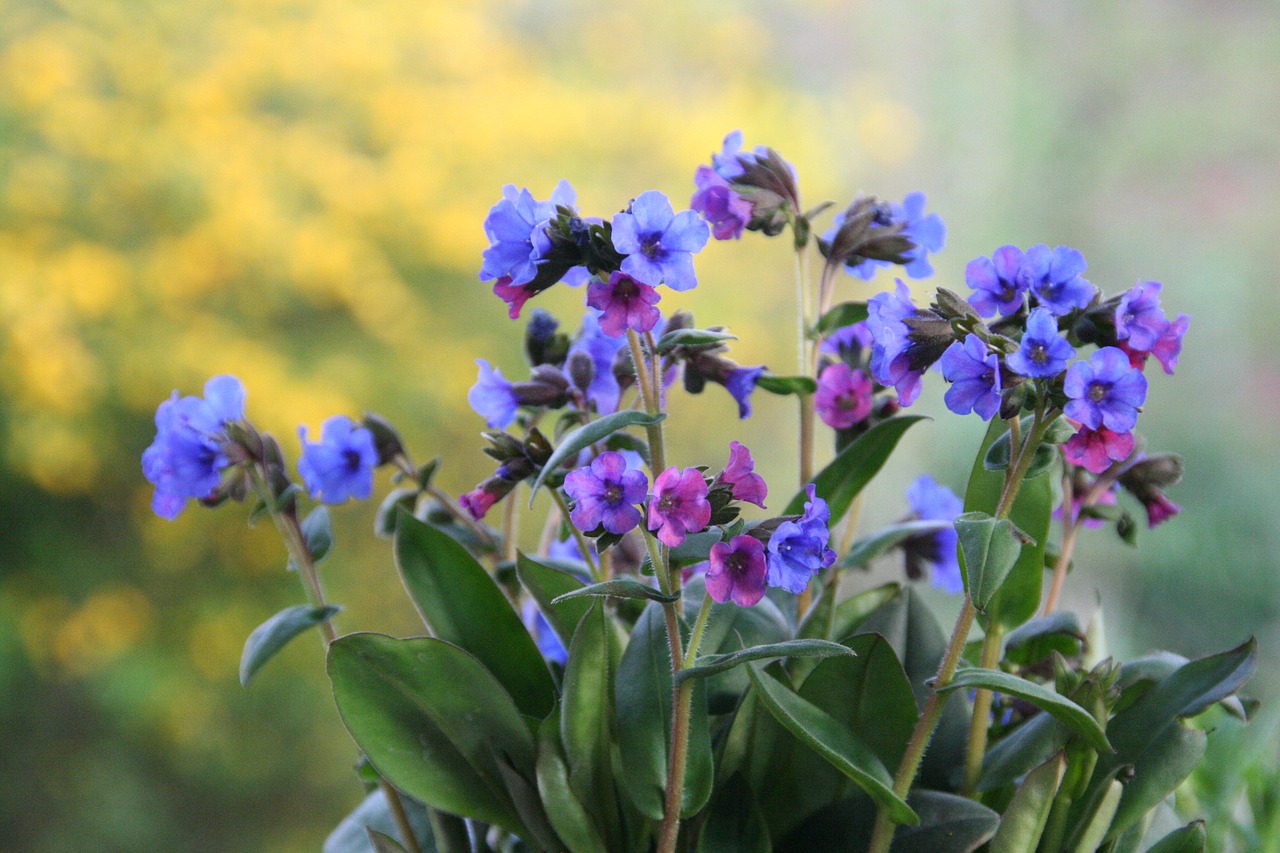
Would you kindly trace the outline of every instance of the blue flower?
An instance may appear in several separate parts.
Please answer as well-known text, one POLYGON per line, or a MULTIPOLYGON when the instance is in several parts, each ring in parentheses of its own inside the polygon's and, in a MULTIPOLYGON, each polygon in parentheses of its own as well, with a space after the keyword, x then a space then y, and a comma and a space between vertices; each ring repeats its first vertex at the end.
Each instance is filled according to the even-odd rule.
POLYGON ((744 419, 752 415, 752 407, 750 397, 765 369, 764 366, 745 368, 735 368, 730 371, 724 383, 726 389, 736 401, 738 405, 740 419, 744 419))
MULTIPOLYGON (((932 583, 948 593, 954 594, 963 591, 963 580, 960 570, 957 553, 958 539, 953 526, 934 533, 911 537, 905 544, 909 576, 918 576, 918 563, 923 560, 933 565, 932 583)), ((952 522, 963 510, 963 503, 950 489, 939 484, 930 475, 922 475, 908 488, 907 499, 914 515, 921 520, 952 522)))
POLYGON ((512 384, 504 378, 499 369, 492 367, 485 359, 478 359, 476 363, 480 366, 478 379, 468 392, 468 402, 475 411, 486 419, 487 425, 491 428, 503 429, 514 420, 518 404, 512 384))
POLYGON ((243 420, 245 393, 242 383, 234 376, 222 375, 211 378, 204 386, 205 399, 192 396, 179 398, 177 391, 158 407, 155 418, 158 434, 142 456, 143 475, 156 486, 152 507, 157 515, 172 520, 183 510, 189 498, 209 498, 221 483, 222 473, 231 464, 225 448, 225 428, 228 422, 243 420))
POLYGON ((492 207, 484 222, 484 229, 491 244, 483 253, 483 263, 479 278, 483 281, 510 277, 509 285, 518 286, 532 281, 537 274, 538 262, 549 247, 544 233, 549 220, 556 215, 557 206, 573 207, 577 194, 566 180, 558 183, 549 200, 537 202, 527 188, 518 190, 514 185, 506 185, 503 189, 504 198, 492 207))
POLYGON ((1136 285, 1122 296, 1116 308, 1115 314, 1116 338, 1127 342, 1128 347, 1139 352, 1151 352, 1168 329, 1170 324, 1160 306, 1160 293, 1162 286, 1160 282, 1146 281, 1136 285))
POLYGON ((686 210, 676 214, 666 196, 659 192, 650 190, 643 193, 633 201, 627 212, 618 214, 613 218, 612 239, 615 250, 627 256, 621 264, 621 271, 646 284, 654 286, 664 282, 675 291, 686 291, 696 286, 692 255, 702 249, 709 240, 709 227, 693 210, 686 210))
POLYGON ((625 338, 607 336, 601 329, 596 310, 589 310, 584 316, 582 325, 577 338, 570 348, 568 357, 572 358, 576 353, 582 353, 590 358, 593 369, 592 376, 585 393, 599 414, 608 414, 616 411, 621 393, 621 389, 613 370, 613 365, 619 350, 627 344, 625 338))
POLYGON ((725 136, 722 145, 722 150, 720 154, 712 154, 712 168, 717 175, 730 182, 744 174, 743 160, 749 164, 755 163, 759 158, 765 156, 767 150, 762 146, 758 146, 753 153, 742 153, 743 135, 741 130, 736 130, 725 136))
MULTIPOLYGON (((901 223, 905 224, 900 234, 908 239, 915 245, 905 253, 907 259, 903 265, 905 273, 911 278, 918 279, 932 275, 933 269, 928 257, 928 253, 940 251, 945 246, 946 226, 938 213, 925 214, 926 196, 921 192, 914 192, 907 195, 901 204, 887 203, 885 212, 872 222, 871 229, 892 226, 901 223)), ((846 266, 846 271, 865 280, 871 280, 879 268, 890 266, 890 261, 854 256, 846 266)), ((833 227, 824 233, 824 240, 831 242, 844 221, 844 212, 834 218, 833 227)))
POLYGON ((306 427, 298 427, 303 450, 298 462, 298 470, 312 498, 331 504, 344 503, 348 498, 367 499, 372 494, 373 472, 379 461, 372 432, 366 428, 355 425, 349 417, 338 415, 326 420, 322 426, 320 443, 308 443, 306 427))
POLYGON ((1063 386, 1064 393, 1071 399, 1064 408, 1064 414, 1094 431, 1103 426, 1117 433, 1128 433, 1136 424, 1139 409, 1145 400, 1147 389, 1147 381, 1140 368, 1132 367, 1128 355, 1117 347, 1105 347, 1093 353, 1088 362, 1077 362, 1068 369, 1063 386))
POLYGON ((781 522, 768 541, 768 585, 782 588, 794 594, 802 593, 812 576, 834 563, 837 554, 828 547, 830 513, 826 501, 816 495, 816 485, 810 484, 806 487, 808 498, 803 513, 798 519, 781 522))
POLYGON ((1001 402, 1001 381, 999 355, 989 351, 983 340, 976 335, 969 334, 963 343, 955 341, 944 353, 939 362, 939 367, 945 379, 952 383, 943 400, 950 411, 961 415, 976 411, 983 420, 990 420, 999 410, 1001 402))
POLYGON ((568 651, 533 599, 526 599, 521 612, 522 622, 533 637, 539 651, 546 661, 564 665, 568 660, 568 651))
POLYGON ((1050 250, 1046 245, 1040 244, 1032 247, 1025 253, 1019 275, 1019 285, 1029 288, 1039 304, 1058 316, 1089 306, 1097 289, 1080 275, 1087 266, 1082 254, 1077 250, 1063 245, 1050 250))
POLYGON ((910 406, 921 392, 923 371, 941 356, 954 337, 949 323, 938 315, 918 310, 911 301, 910 292, 904 282, 897 280, 895 292, 877 294, 868 301, 869 316, 866 322, 872 337, 872 346, 869 367, 873 377, 882 385, 896 388, 901 406, 910 406))
POLYGON ((976 291, 970 296, 969 301, 982 317, 993 317, 998 311, 1001 316, 1009 316, 1015 313, 1022 307, 1029 284, 1019 277, 1024 257, 1022 251, 1015 246, 1007 245, 996 250, 990 258, 982 257, 970 261, 965 270, 966 283, 976 291))
POLYGON ((1028 318, 1025 331, 1019 349, 1007 357, 1006 362, 1009 369, 1021 375, 1036 378, 1051 378, 1066 369, 1067 361, 1075 355, 1075 349, 1058 334, 1057 320, 1048 308, 1035 308, 1028 318))

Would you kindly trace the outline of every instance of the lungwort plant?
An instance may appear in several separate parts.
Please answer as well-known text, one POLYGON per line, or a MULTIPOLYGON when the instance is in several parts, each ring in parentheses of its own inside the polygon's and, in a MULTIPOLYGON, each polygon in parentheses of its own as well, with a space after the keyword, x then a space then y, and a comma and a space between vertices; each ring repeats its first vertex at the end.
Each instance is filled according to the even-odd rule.
POLYGON ((359 749, 368 796, 329 837, 326 851, 569 851, 576 853, 783 851, 1130 853, 1204 850, 1205 827, 1195 820, 1168 833, 1171 795, 1201 762, 1209 734, 1187 722, 1216 705, 1244 717, 1237 691, 1255 668, 1254 642, 1196 661, 1162 652, 1124 663, 1108 656, 1098 613, 1085 618, 1058 608, 1080 534, 1107 526, 1132 543, 1138 526, 1128 505, 1141 506, 1152 528, 1180 512, 1164 493, 1182 474, 1178 456, 1147 451, 1136 430, 1153 364, 1173 374, 1189 318, 1164 314, 1160 283, 1148 280, 1108 297, 1086 278, 1083 254, 1066 246, 1000 247, 964 268, 968 297, 941 288, 922 306, 905 283, 863 301, 839 299, 845 276, 869 281, 880 267, 898 266, 909 279, 928 277, 946 230, 918 192, 897 203, 860 195, 817 230, 827 205, 804 209, 793 168, 770 147, 745 151, 736 132, 696 175, 690 210, 676 211, 665 194, 646 190, 609 219, 582 215, 565 181, 544 201, 510 185, 487 216, 481 275, 517 320, 530 300, 554 285, 584 286, 585 310, 572 334, 547 312, 531 310, 524 335, 529 375, 510 378, 483 359, 468 401, 483 419, 494 474, 456 498, 433 482, 439 461, 417 465, 391 425, 374 416, 329 418, 315 442, 304 432, 296 482, 277 442, 247 419, 243 385, 230 375, 211 378, 202 397, 175 395, 157 410, 157 436, 142 458, 160 516, 174 518, 191 498, 209 506, 241 500, 277 525, 308 601, 272 616, 247 639, 240 674, 246 685, 272 653, 311 627, 322 633, 338 712, 359 749), (740 365, 727 355, 734 336, 663 302, 698 285, 693 258, 710 240, 737 241, 745 231, 790 236, 796 262, 797 358, 794 373, 740 365), (339 632, 317 569, 333 544, 327 505, 371 497, 378 467, 395 471, 377 517, 377 532, 393 542, 394 564, 425 625, 421 637, 339 632), (877 531, 858 528, 863 492, 906 433, 925 419, 907 413, 931 368, 947 383, 946 408, 990 422, 961 496, 926 475, 906 489, 902 521, 877 531), (728 438, 716 459, 675 459, 664 438, 666 403, 680 383, 688 394, 721 385, 746 419, 765 394, 793 398, 799 418, 796 453, 795 484, 765 484, 746 445, 728 438), (943 630, 913 588, 926 579, 962 599, 954 627, 943 630), (900 553, 906 582, 870 588, 860 567, 900 553), (546 513, 538 542, 518 542, 516 520, 530 506, 546 513), (829 463, 815 468, 818 444, 834 446, 829 463))

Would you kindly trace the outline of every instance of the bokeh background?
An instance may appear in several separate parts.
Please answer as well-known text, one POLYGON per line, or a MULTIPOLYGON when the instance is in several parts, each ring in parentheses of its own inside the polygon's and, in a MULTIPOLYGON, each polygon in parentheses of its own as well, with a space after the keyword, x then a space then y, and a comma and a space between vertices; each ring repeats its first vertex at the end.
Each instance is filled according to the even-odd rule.
MULTIPOLYGON (((1166 309, 1194 315, 1177 377, 1155 374, 1143 427, 1153 447, 1185 454, 1188 477, 1171 495, 1186 511, 1131 550, 1101 535, 1083 543, 1069 596, 1086 613, 1104 596, 1111 645, 1123 655, 1160 647, 1195 656, 1259 635, 1263 651, 1255 693, 1280 697, 1278 608, 1280 364, 1276 235, 1280 211, 1280 8, 1271 2, 860 2, 853 0, 598 3, 476 0, 3 0, 0 4, 0 848, 17 851, 312 851, 359 798, 351 747, 333 710, 315 637, 301 637, 245 691, 235 677, 242 641, 255 624, 302 597, 269 524, 246 530, 243 509, 190 510, 172 524, 153 517, 138 462, 156 404, 175 388, 197 394, 208 375, 232 371, 247 384, 250 417, 296 454, 298 425, 371 409, 397 423, 418 458, 447 457, 437 482, 457 494, 488 473, 465 397, 480 356, 520 374, 518 334, 477 274, 484 214, 508 181, 546 197, 559 177, 572 180, 584 212, 607 216, 650 187, 687 204, 693 171, 734 127, 795 163, 806 202, 924 190, 951 230, 932 285, 963 289, 964 262, 1004 244, 1069 244, 1085 252, 1091 280, 1113 293, 1144 277, 1164 281, 1166 309)), ((784 243, 748 234, 740 243, 711 245, 699 259, 700 288, 663 302, 736 331, 735 358, 789 372, 793 364, 791 260, 784 243)), ((342 630, 416 631, 384 543, 371 537, 372 505, 337 510, 338 547, 323 569, 342 630)), ((672 402, 677 459, 717 461, 730 437, 751 445, 771 482, 791 484, 792 403, 758 399, 755 418, 739 423, 720 388, 672 402)), ((918 405, 937 420, 916 429, 868 497, 868 525, 900 517, 908 478, 927 470, 959 490, 982 424, 946 414, 937 382, 918 405)), ((538 300, 575 327, 582 294, 561 287, 538 300)), ((863 298, 892 284, 888 275, 870 284, 842 282, 843 298, 863 298)))

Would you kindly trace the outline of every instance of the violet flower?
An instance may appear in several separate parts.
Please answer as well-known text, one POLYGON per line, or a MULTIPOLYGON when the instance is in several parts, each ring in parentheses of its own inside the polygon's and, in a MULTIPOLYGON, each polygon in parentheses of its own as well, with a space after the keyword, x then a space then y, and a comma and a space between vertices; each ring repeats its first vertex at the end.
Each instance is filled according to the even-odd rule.
POLYGON ((619 452, 607 451, 594 458, 588 467, 580 468, 569 473, 564 480, 564 490, 576 503, 569 516, 576 527, 585 532, 601 526, 609 533, 620 535, 636 527, 641 519, 641 513, 636 505, 644 501, 649 481, 642 471, 629 469, 623 456, 619 452))
POLYGON ((709 524, 711 516, 711 506, 707 499, 708 487, 701 473, 695 468, 680 469, 673 466, 664 471, 655 479, 649 505, 648 529, 655 532, 657 539, 672 548, 681 544, 689 533, 699 532, 709 524))
MULTIPOLYGON (((922 575, 921 562, 928 562, 933 568, 930 582, 950 594, 963 592, 964 585, 957 554, 958 537, 953 527, 932 533, 910 537, 904 545, 908 577, 914 578, 922 575)), ((963 503, 950 489, 936 482, 932 476, 925 474, 916 479, 907 491, 907 500, 916 518, 923 520, 952 522, 963 510, 963 503)))
POLYGON ((709 228, 694 211, 688 210, 675 214, 666 196, 659 192, 650 190, 643 193, 632 202, 627 212, 617 214, 613 220, 612 239, 615 250, 627 256, 621 264, 621 271, 644 283, 654 286, 663 283, 677 291, 686 291, 696 286, 692 255, 702 249, 709 239, 709 228))
POLYGON ((619 338, 625 336, 628 329, 640 332, 651 331, 660 319, 660 312, 655 306, 661 298, 654 287, 620 271, 613 271, 608 282, 593 280, 588 286, 587 305, 602 311, 599 321, 600 328, 606 335, 619 338))
POLYGON ((1066 369, 1067 362, 1075 355, 1075 350, 1058 332, 1057 320, 1049 309, 1041 307, 1032 311, 1027 320, 1026 327, 1019 349, 1006 358, 1006 364, 1010 370, 1021 375, 1036 378, 1052 378, 1066 369))
POLYGON ((563 665, 568 661, 568 652, 565 646, 534 600, 530 598, 524 602, 521 612, 522 622, 533 638, 541 655, 546 661, 563 665))
POLYGON ((818 386, 814 400, 815 408, 823 422, 834 429, 846 429, 864 420, 872 411, 873 382, 863 370, 854 368, 842 361, 825 366, 818 378, 818 386))
POLYGON ((795 519, 781 522, 768 541, 768 584, 795 594, 803 592, 812 576, 836 562, 836 553, 828 547, 830 513, 826 501, 816 495, 816 486, 810 482, 806 488, 808 498, 802 515, 795 519))
POLYGON ((939 361, 939 367, 944 378, 953 384, 945 394, 944 401, 948 409, 957 414, 964 415, 974 411, 984 420, 989 420, 1000 410, 1002 390, 999 355, 989 351, 984 341, 976 335, 970 333, 963 342, 956 341, 948 348, 939 361))
POLYGON ((1022 307, 1028 287, 1027 282, 1020 280, 1019 273, 1023 263, 1023 252, 1015 246, 1007 245, 996 250, 990 258, 980 257, 969 262, 965 270, 966 283, 976 291, 968 298, 970 303, 982 317, 993 317, 997 312, 1005 318, 1015 313, 1022 307))
POLYGON ((224 447, 226 441, 225 428, 228 423, 244 419, 245 390, 239 379, 228 374, 209 379, 204 388, 204 399, 193 396, 179 397, 176 391, 157 408, 155 419, 157 434, 151 445, 144 452, 141 459, 144 476, 156 487, 151 508, 159 516, 173 521, 191 498, 207 498, 219 487, 223 471, 232 464, 224 447))
POLYGON ((320 443, 307 442, 307 428, 299 426, 299 436, 302 443, 302 452, 298 462, 298 470, 312 498, 331 504, 344 503, 348 498, 367 499, 372 493, 374 469, 378 463, 378 456, 372 432, 367 428, 355 425, 349 417, 337 414, 323 422, 320 443))
POLYGON ((1087 267, 1086 261, 1078 250, 1063 245, 1050 250, 1044 243, 1033 247, 1024 254, 1019 276, 1020 284, 1030 289, 1038 304, 1058 316, 1087 307, 1096 293, 1096 288, 1080 275, 1087 267))
POLYGON ((490 241, 490 246, 484 250, 480 279, 484 281, 509 277, 511 286, 525 285, 536 277, 539 252, 534 245, 535 236, 546 227, 551 217, 555 215, 557 206, 573 207, 577 194, 566 180, 558 183, 548 201, 536 201, 528 189, 517 190, 513 184, 503 187, 503 199, 492 207, 484 222, 485 232, 490 241))
POLYGON ((1072 399, 1064 406, 1064 414, 1093 430, 1103 426, 1116 432, 1129 432, 1136 425, 1139 409, 1145 400, 1147 389, 1147 381, 1141 370, 1132 367, 1126 354, 1117 347, 1105 347, 1093 353, 1088 362, 1077 362, 1068 369, 1063 388, 1065 394, 1072 399))
POLYGON ((698 212, 710 224, 712 236, 717 240, 739 239, 746 226, 751 220, 753 213, 753 203, 735 192, 727 180, 710 167, 700 166, 695 173, 694 180, 696 188, 690 202, 691 209, 698 212))
POLYGON ((1146 281, 1137 284, 1122 296, 1115 310, 1116 338, 1127 342, 1132 349, 1142 352, 1150 352, 1167 330, 1170 324, 1160 306, 1159 296, 1162 286, 1160 282, 1146 281))
POLYGON ((511 383, 503 377, 500 369, 492 367, 486 359, 476 359, 480 368, 477 381, 468 392, 468 402, 473 410, 485 418, 487 424, 490 428, 503 429, 514 421, 518 403, 511 383))
MULTIPOLYGON (((940 215, 936 213, 925 214, 926 194, 917 191, 908 194, 900 204, 891 202, 886 204, 887 212, 883 222, 876 221, 871 224, 872 229, 904 224, 900 234, 910 240, 913 245, 905 254, 907 260, 902 265, 907 276, 914 279, 924 278, 933 274, 933 268, 928 258, 929 253, 940 251, 945 246, 946 228, 940 215)), ((846 271, 865 280, 871 280, 879 268, 890 266, 890 261, 854 256, 845 266, 846 271)), ((824 240, 831 241, 845 220, 842 212, 833 219, 833 227, 824 234, 824 240)))
POLYGON ((705 575, 706 591, 715 602, 724 603, 731 600, 739 606, 753 606, 765 595, 767 568, 764 546, 758 539, 748 535, 737 535, 728 542, 717 542, 711 546, 709 565, 705 575))

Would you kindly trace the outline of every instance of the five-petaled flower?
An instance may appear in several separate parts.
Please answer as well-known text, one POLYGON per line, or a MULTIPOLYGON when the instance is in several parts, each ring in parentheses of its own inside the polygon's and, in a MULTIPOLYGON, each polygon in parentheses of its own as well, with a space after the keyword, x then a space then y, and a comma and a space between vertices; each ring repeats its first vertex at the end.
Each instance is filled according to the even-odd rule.
POLYGON ((628 468, 625 458, 619 452, 607 451, 594 458, 589 466, 577 469, 566 476, 563 489, 576 502, 569 518, 580 530, 591 531, 600 525, 609 533, 620 535, 636 527, 642 517, 637 505, 644 502, 649 481, 642 471, 628 468))
POLYGON ((764 546, 760 540, 748 535, 737 535, 728 542, 717 542, 711 546, 709 565, 705 575, 706 591, 715 602, 724 603, 731 600, 739 606, 753 606, 765 595, 767 568, 764 546))
POLYGON ((731 442, 729 460, 722 472, 717 476, 717 481, 730 486, 732 497, 736 500, 753 503, 762 508, 767 494, 767 485, 763 477, 754 471, 754 460, 749 449, 736 440, 731 442))
POLYGON ((1077 362, 1068 369, 1063 386, 1064 392, 1070 399, 1064 408, 1065 414, 1090 429, 1106 428, 1120 433, 1129 432, 1136 424, 1139 410, 1145 400, 1147 389, 1147 380, 1140 369, 1132 367, 1126 354, 1116 347, 1105 347, 1091 354, 1088 362, 1077 362))
POLYGON ((298 470, 312 498, 331 504, 344 503, 348 498, 367 499, 372 494, 373 472, 379 460, 372 432, 367 428, 355 425, 348 416, 336 415, 326 420, 322 426, 321 439, 318 443, 308 442, 306 427, 299 427, 299 436, 302 443, 302 453, 298 462, 298 470))
POLYGON ((632 202, 627 212, 617 214, 612 221, 612 241, 615 249, 626 256, 621 265, 621 271, 644 283, 655 286, 662 283, 677 291, 686 291, 696 286, 692 255, 700 251, 709 239, 709 227, 692 209, 675 213, 667 197, 659 192, 651 190, 643 193, 632 202))
MULTIPOLYGON (((957 554, 958 539, 954 527, 946 527, 935 532, 915 535, 904 541, 908 577, 915 578, 922 574, 921 562, 932 564, 931 582, 949 594, 960 593, 964 587, 957 554)), ((906 495, 914 516, 919 520, 953 522, 963 509, 962 501, 948 488, 936 482, 931 475, 919 476, 908 489, 906 495)))
POLYGON ((1075 350, 1058 332, 1058 325, 1055 317, 1046 307, 1033 310, 1027 320, 1026 327, 1019 349, 1007 357, 1006 364, 1010 370, 1021 375, 1041 379, 1054 377, 1065 369, 1068 361, 1075 355, 1075 350))
POLYGON ((862 370, 842 361, 825 366, 818 378, 818 387, 814 400, 815 408, 823 422, 834 429, 846 429, 862 421, 870 414, 872 407, 873 385, 871 378, 862 370))
POLYGON ((998 353, 989 352, 987 345, 977 335, 969 334, 962 343, 956 340, 945 352, 939 362, 939 367, 944 379, 952 383, 945 395, 944 402, 950 411, 962 415, 975 412, 984 420, 989 420, 1000 410, 1002 386, 998 353))
POLYGON ((480 368, 477 381, 468 392, 468 401, 474 411, 484 417, 488 426, 492 428, 503 429, 514 420, 518 404, 511 382, 504 378, 499 368, 493 368, 487 360, 476 359, 480 368))
POLYGON ((781 522, 768 541, 768 584, 795 594, 803 592, 811 577, 835 562, 836 553, 828 547, 830 513, 826 501, 816 495, 816 486, 811 483, 805 488, 808 498, 801 516, 781 522))
MULTIPOLYGON (((536 278, 540 251, 534 245, 558 206, 572 207, 576 200, 576 193, 567 181, 561 180, 547 201, 536 201, 528 189, 518 189, 512 184, 503 187, 503 199, 493 206, 484 222, 484 229, 491 245, 484 250, 480 277, 482 281, 509 278, 508 286, 521 286, 536 278)), ((513 312, 518 316, 519 308, 513 303, 513 312)))
POLYGON ((1002 316, 1009 316, 1015 313, 1022 307, 1029 283, 1019 276, 1023 262, 1023 252, 1015 246, 1007 245, 996 250, 990 258, 980 257, 969 262, 965 270, 966 283, 975 291, 968 300, 982 317, 993 317, 997 312, 1002 316))
POLYGON ((644 333, 653 329, 661 317, 661 312, 654 306, 662 298, 654 287, 620 271, 613 271, 607 281, 594 280, 588 285, 587 306, 600 310, 599 327, 607 336, 624 337, 628 329, 644 333))
POLYGON ((180 397, 175 389, 171 398, 161 403, 155 415, 157 433, 153 442, 142 454, 143 475, 156 487, 151 508, 162 517, 172 520, 183 510, 189 498, 208 498, 220 484, 223 472, 231 463, 226 448, 225 428, 228 423, 243 419, 245 392, 240 380, 233 376, 222 375, 211 378, 204 387, 204 399, 192 396, 180 397))
POLYGON ((656 477, 653 486, 653 492, 649 502, 648 527, 662 543, 672 547, 680 545, 688 534, 700 531, 709 524, 711 516, 711 505, 707 499, 708 487, 701 473, 695 468, 684 468, 670 467, 656 477))
POLYGON ((1051 250, 1044 244, 1034 246, 1025 253, 1019 273, 1019 284, 1030 289, 1038 304, 1056 315, 1063 315, 1088 306, 1096 293, 1096 288, 1080 275, 1088 265, 1079 250, 1064 246, 1059 246, 1051 250))

